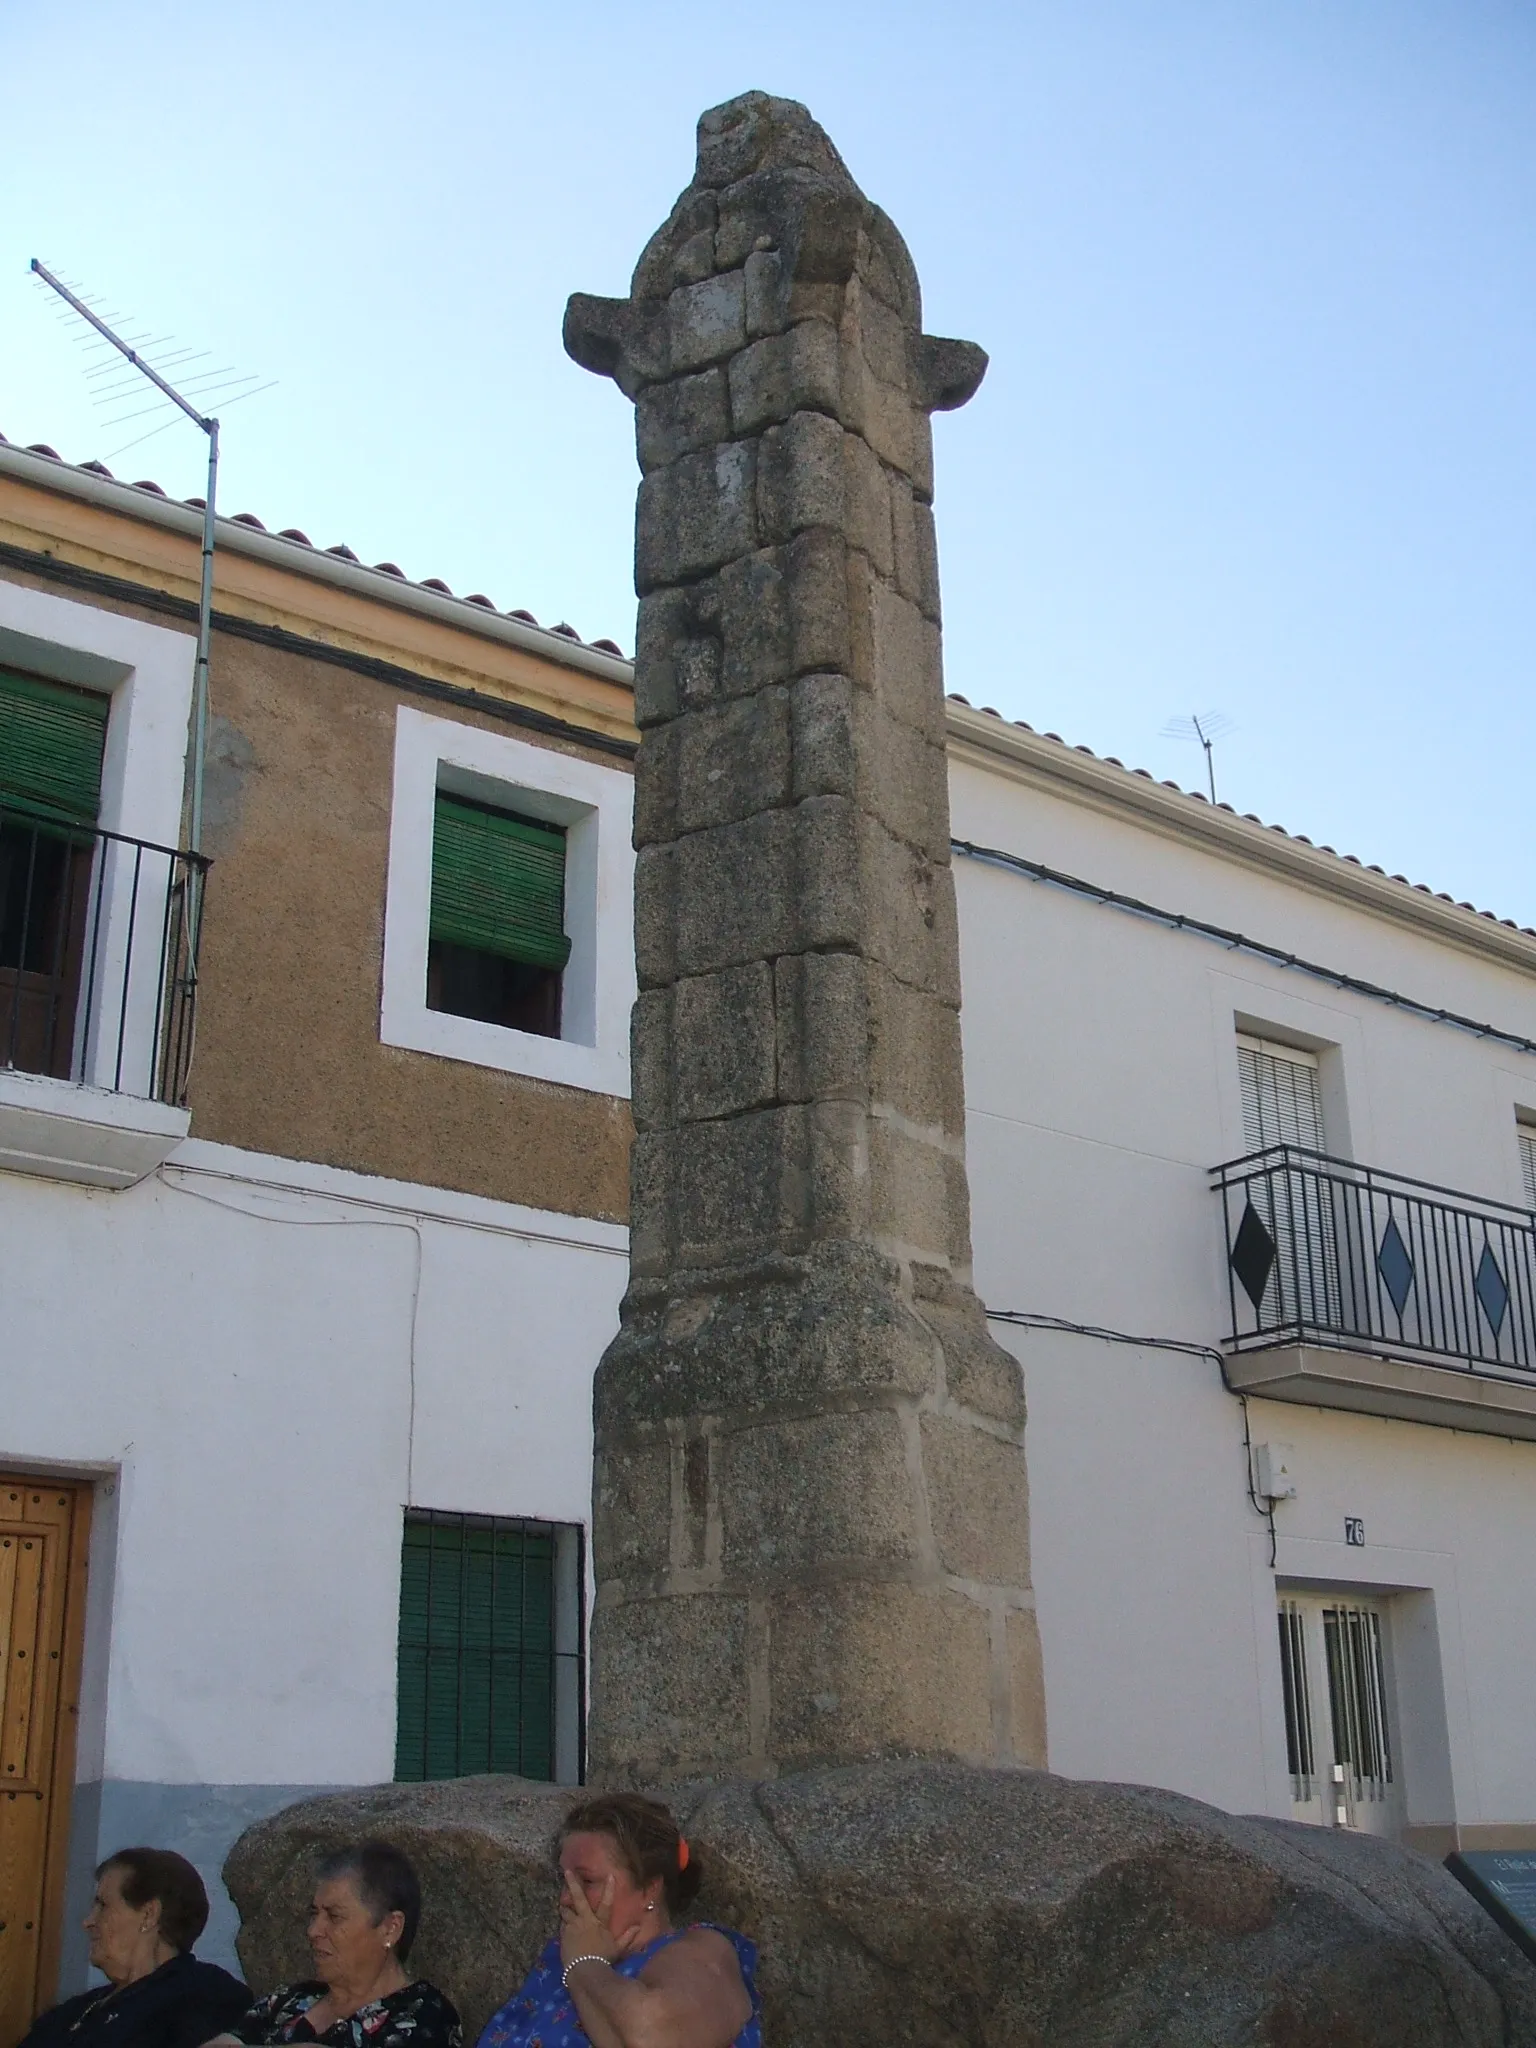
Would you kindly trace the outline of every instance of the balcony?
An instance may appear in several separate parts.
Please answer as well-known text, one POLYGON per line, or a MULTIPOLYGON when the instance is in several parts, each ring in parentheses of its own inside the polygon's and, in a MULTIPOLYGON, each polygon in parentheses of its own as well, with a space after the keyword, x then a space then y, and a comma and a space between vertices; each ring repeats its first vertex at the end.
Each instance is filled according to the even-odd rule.
POLYGON ((195 1001, 194 918, 208 863, 189 853, 7 807, 0 810, 0 1169, 121 1189, 153 1171, 187 1133, 186 1086, 191 1054, 195 1001))
POLYGON ((1231 1385, 1255 1395, 1536 1440, 1536 1229, 1531 1212, 1283 1144, 1213 1169, 1223 1212, 1231 1325, 1227 1370, 1231 1385))

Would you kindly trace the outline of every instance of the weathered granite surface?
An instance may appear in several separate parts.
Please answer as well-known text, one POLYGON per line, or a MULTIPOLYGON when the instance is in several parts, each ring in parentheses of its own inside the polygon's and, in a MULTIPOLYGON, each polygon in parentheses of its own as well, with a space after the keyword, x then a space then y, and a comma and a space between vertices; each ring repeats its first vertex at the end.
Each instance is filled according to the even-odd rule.
POLYGON ((636 941, 640 992, 633 1029, 632 1281, 596 1386, 592 1764, 603 1779, 772 1769, 895 1752, 1043 1763, 1044 1709, 1029 1566, 1023 1387, 1015 1361, 993 1342, 971 1285, 956 921, 950 850, 929 412, 968 400, 987 363, 975 345, 924 335, 917 278, 904 243, 802 106, 752 92, 701 118, 695 177, 641 257, 626 300, 571 299, 565 346, 634 400, 641 479, 637 515, 636 941))
MULTIPOLYGON (((700 1914, 747 1928, 761 1943, 768 2042, 781 2048, 1306 2048, 1529 2048, 1536 2040, 1536 1972, 1443 1869, 1373 1838, 1229 1815, 1173 1794, 929 1760, 824 1770, 777 1779, 671 1790, 706 1874, 700 1914)), ((570 1795, 515 1779, 473 1779, 429 1786, 389 1787, 307 1802, 256 1826, 231 1853, 225 1879, 242 1912, 241 1957, 253 1987, 308 1974, 301 1929, 316 1854, 366 1832, 386 1832, 419 1862, 428 1900, 414 1963, 460 2004, 468 2042, 520 1979, 555 1921, 550 1839, 570 1795)))

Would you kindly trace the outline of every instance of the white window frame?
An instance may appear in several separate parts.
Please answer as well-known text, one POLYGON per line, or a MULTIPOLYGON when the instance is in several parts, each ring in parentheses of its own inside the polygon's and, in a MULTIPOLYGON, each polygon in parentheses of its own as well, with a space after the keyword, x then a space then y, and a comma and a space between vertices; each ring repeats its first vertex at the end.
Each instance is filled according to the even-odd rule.
MULTIPOLYGON (((174 849, 180 837, 196 650, 195 636, 0 579, 0 663, 110 697, 102 770, 99 827, 103 830, 174 849)), ((108 864, 102 878, 104 917, 100 940, 103 990, 111 990, 114 1005, 121 1000, 121 969, 128 956, 131 918, 141 930, 156 930, 170 873, 160 882, 141 882, 135 911, 130 887, 131 857, 121 848, 97 856, 108 864)), ((133 971, 121 1036, 123 1071, 148 1071, 161 995, 157 973, 133 971)), ((116 1032, 92 1029, 89 1070, 75 1073, 71 1083, 112 1089, 119 1044, 116 1032)))
POLYGON ((1522 1191, 1526 1206, 1536 1212, 1536 1122, 1522 1116, 1517 1118, 1517 1144, 1520 1156, 1522 1191))
POLYGON ((619 1098, 629 1094, 629 1022, 634 996, 632 775, 513 737, 401 707, 397 709, 392 813, 386 902, 380 1033, 384 1043, 619 1098), (430 1009, 426 1000, 435 799, 441 789, 560 825, 566 832, 566 927, 572 950, 562 977, 561 1037, 552 1038, 430 1009))

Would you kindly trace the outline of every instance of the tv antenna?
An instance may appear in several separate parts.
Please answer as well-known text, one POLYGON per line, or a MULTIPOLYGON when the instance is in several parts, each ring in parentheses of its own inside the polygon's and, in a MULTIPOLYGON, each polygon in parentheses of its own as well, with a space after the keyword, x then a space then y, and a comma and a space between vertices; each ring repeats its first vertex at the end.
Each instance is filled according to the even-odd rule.
POLYGON ((1234 723, 1218 711, 1206 711, 1172 719, 1161 728, 1161 736, 1197 741, 1205 752, 1210 802, 1214 806, 1217 800, 1214 766, 1214 743, 1235 730, 1234 723))
MULTIPOLYGON (((144 333, 126 336, 117 332, 86 298, 70 288, 37 258, 31 260, 30 269, 99 339, 85 344, 100 359, 84 373, 93 384, 93 401, 118 415, 106 424, 120 426, 170 410, 170 416, 112 453, 123 453, 176 423, 176 408, 208 437, 208 468, 203 513, 190 782, 189 851, 198 855, 202 849, 205 765, 209 703, 209 665, 220 421, 205 405, 229 405, 273 387, 227 367, 209 370, 196 367, 212 352, 173 347, 168 354, 161 353, 175 338, 144 333), (141 410, 121 411, 140 390, 141 377, 162 394, 141 410), (135 374, 125 377, 110 352, 115 350, 135 374), (165 369, 182 373, 180 390, 167 379, 165 369), (145 358, 147 349, 155 349, 161 368, 145 358)), ((201 887, 194 883, 189 918, 189 956, 196 962, 201 887)))

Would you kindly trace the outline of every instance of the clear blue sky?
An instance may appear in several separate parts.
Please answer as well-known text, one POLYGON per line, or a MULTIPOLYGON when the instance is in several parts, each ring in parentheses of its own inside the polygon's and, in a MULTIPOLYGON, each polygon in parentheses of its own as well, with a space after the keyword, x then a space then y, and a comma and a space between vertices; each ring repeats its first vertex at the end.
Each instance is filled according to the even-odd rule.
POLYGON ((749 86, 805 99, 907 237, 924 280, 929 330, 980 340, 993 366, 973 405, 936 423, 948 687, 1098 750, 1194 784, 1198 751, 1159 734, 1172 714, 1218 707, 1236 727, 1219 754, 1220 793, 1240 808, 1536 924, 1536 11, 1524 0, 1023 0, 1001 5, 780 0, 773 7, 289 0, 239 7, 0 0, 6 111, 0 161, 0 430, 189 494, 200 486, 200 436, 180 427, 126 454, 88 401, 78 353, 25 273, 34 252, 148 323, 280 382, 228 416, 221 506, 285 526, 632 645, 630 408, 562 356, 559 320, 568 291, 622 292, 638 250, 689 176, 696 114, 749 86))

